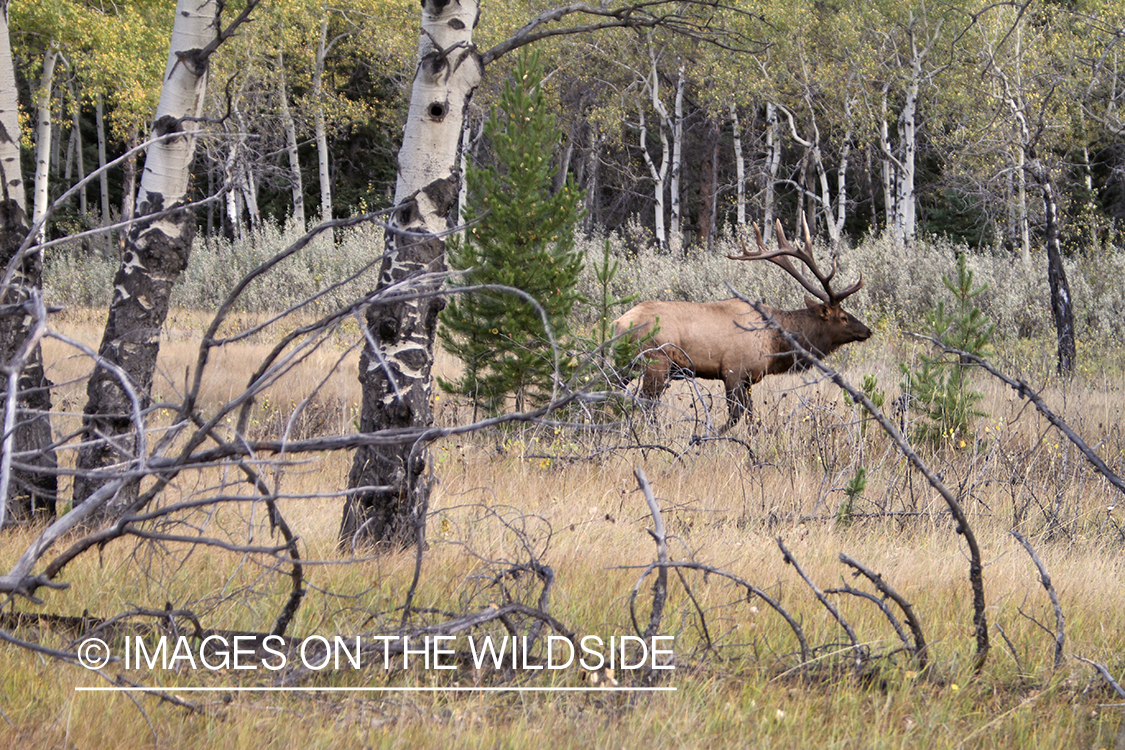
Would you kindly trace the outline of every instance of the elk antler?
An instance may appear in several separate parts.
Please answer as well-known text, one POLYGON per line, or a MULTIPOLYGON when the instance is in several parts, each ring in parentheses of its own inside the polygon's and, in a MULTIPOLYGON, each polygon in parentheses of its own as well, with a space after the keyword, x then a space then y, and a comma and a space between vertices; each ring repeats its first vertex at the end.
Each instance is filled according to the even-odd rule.
POLYGON ((727 258, 734 260, 768 260, 782 268, 800 283, 810 294, 828 305, 839 305, 844 299, 858 291, 863 286, 864 280, 861 272, 858 282, 839 292, 833 292, 830 283, 837 270, 837 261, 834 256, 832 270, 826 276, 820 272, 811 251, 812 244, 807 223, 803 218, 804 249, 797 249, 788 242, 779 219, 776 224, 778 239, 778 251, 767 251, 761 232, 756 223, 753 226, 759 250, 752 253, 741 239, 743 254, 736 256, 728 254, 727 258), (812 273, 820 283, 821 289, 814 284, 789 261, 790 257, 800 260, 812 273))

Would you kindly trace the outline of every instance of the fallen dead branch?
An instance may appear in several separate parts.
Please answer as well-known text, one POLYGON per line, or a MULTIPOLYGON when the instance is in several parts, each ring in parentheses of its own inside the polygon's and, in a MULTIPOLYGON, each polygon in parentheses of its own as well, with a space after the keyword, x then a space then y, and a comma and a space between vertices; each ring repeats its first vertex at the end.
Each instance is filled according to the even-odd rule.
POLYGON ((889 610, 884 607, 880 607, 894 627, 900 638, 910 651, 921 667, 925 667, 928 661, 927 646, 921 625, 916 616, 910 603, 886 582, 881 575, 876 573, 846 554, 842 553, 838 556, 841 562, 855 569, 855 576, 861 575, 868 579, 884 597, 894 602, 903 613, 914 640, 913 647, 909 644, 897 620, 889 610))

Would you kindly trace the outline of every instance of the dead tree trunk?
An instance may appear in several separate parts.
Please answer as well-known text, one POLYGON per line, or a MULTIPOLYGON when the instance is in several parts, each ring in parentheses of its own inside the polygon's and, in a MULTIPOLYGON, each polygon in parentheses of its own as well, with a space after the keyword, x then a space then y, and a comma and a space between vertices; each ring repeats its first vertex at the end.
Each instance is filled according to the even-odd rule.
POLYGON ((1051 296, 1051 306, 1056 329, 1057 345, 1057 370, 1059 374, 1068 375, 1074 371, 1076 360, 1076 344, 1073 314, 1073 305, 1062 257, 1059 235, 1057 202, 1055 198, 1052 178, 1047 168, 1040 161, 1031 159, 1031 171, 1040 185, 1044 202, 1046 243, 1048 263, 1048 278, 1051 296))
POLYGON ((718 219, 718 183, 720 134, 718 121, 714 118, 709 118, 706 125, 704 141, 704 155, 701 161, 699 214, 697 242, 710 253, 714 251, 715 240, 717 235, 718 219))

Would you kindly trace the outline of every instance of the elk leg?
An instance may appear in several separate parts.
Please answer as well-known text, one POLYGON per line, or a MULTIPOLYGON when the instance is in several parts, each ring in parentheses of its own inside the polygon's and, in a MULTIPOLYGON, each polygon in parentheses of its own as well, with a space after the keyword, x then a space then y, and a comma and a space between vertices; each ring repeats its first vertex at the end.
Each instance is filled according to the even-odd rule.
POLYGON ((647 397, 653 400, 658 400, 669 382, 670 362, 666 359, 651 362, 644 374, 641 386, 642 393, 647 397))
POLYGON ((650 422, 656 423, 656 405, 668 384, 671 364, 666 357, 652 359, 643 374, 640 385, 641 394, 652 402, 644 408, 650 422))
POLYGON ((737 424, 744 414, 748 415, 748 424, 752 424, 752 401, 749 381, 741 380, 733 384, 727 383, 726 391, 728 407, 728 420, 719 433, 724 434, 737 424))

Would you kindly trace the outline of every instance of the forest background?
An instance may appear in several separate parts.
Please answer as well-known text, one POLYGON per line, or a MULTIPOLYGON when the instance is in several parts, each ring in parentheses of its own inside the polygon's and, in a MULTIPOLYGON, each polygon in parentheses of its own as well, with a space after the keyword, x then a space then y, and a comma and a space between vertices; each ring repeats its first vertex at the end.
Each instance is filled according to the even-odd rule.
MULTIPOLYGON (((728 33, 724 46, 652 29, 573 35, 538 43, 550 73, 546 82, 565 135, 557 156, 559 180, 570 173, 585 196, 584 230, 617 232, 633 226, 632 240, 680 251, 713 247, 717 237, 755 219, 769 231, 774 217, 792 220, 803 209, 814 235, 833 243, 887 233, 904 242, 919 236, 951 238, 979 250, 1027 255, 1044 222, 1036 175, 1057 182, 1064 253, 1095 253, 1120 244, 1125 210, 1125 145, 1122 141, 1121 8, 1112 2, 975 5, 971 3, 832 3, 795 1, 746 4, 721 22, 728 33)), ((412 3, 369 0, 339 4, 281 1, 269 3, 214 55, 207 117, 211 125, 193 169, 196 198, 227 192, 198 213, 203 237, 240 238, 267 222, 305 224, 318 217, 344 217, 390 205, 396 154, 416 55, 415 8, 412 3)), ((11 3, 11 35, 20 92, 25 174, 35 175, 34 194, 55 198, 94 168, 139 143, 155 108, 171 22, 171 5, 163 2, 16 2, 11 3)), ((139 155, 80 192, 46 226, 54 238, 130 216, 139 155)), ((481 50, 504 39, 544 4, 485 4, 476 38, 481 50)), ((488 161, 488 145, 478 137, 501 80, 494 68, 472 100, 464 136, 467 158, 488 161)))

